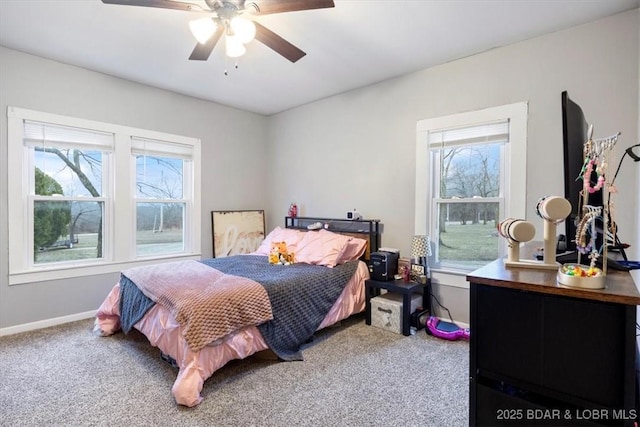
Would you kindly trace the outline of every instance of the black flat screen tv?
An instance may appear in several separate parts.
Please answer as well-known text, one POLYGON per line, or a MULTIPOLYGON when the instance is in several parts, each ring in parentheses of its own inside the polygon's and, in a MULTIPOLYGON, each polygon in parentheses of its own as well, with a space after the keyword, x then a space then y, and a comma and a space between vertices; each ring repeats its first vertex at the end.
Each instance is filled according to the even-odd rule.
MULTIPOLYGON (((566 253, 558 256, 560 262, 574 262, 577 258, 577 251, 575 238, 577 224, 581 215, 581 194, 583 186, 583 181, 580 177, 584 162, 584 145, 588 138, 588 123, 581 107, 569 98, 567 91, 563 91, 561 99, 562 105, 564 172, 564 184, 565 198, 571 203, 572 209, 571 213, 565 222, 566 242, 566 253)), ((587 204, 594 206, 603 206, 603 190, 588 194, 587 204)), ((596 184, 597 177, 594 171, 590 178, 592 187, 596 184)), ((600 232, 596 242, 599 248, 602 244, 602 236, 600 232)), ((599 227, 601 232, 602 228, 602 222, 599 227)))

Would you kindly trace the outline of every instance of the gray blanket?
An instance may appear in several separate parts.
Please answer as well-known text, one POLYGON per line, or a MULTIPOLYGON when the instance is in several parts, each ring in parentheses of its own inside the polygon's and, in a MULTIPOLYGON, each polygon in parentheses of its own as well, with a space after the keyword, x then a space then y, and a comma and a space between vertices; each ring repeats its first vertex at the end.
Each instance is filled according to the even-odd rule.
POLYGON ((129 333, 133 327, 146 313, 155 303, 141 292, 133 282, 124 275, 121 275, 119 283, 120 285, 120 296, 119 307, 121 328, 124 333, 129 333))
MULTIPOLYGON (((267 290, 275 319, 257 326, 272 351, 284 360, 303 360, 300 347, 311 338, 329 311, 356 270, 358 261, 350 262, 332 269, 325 267, 299 263, 286 266, 269 264, 266 256, 240 255, 229 257, 208 259, 201 262, 225 273, 249 278, 261 284, 267 290)), ((121 319, 122 329, 126 332, 135 324, 154 303, 141 293, 132 282, 123 276, 121 283, 121 319)))

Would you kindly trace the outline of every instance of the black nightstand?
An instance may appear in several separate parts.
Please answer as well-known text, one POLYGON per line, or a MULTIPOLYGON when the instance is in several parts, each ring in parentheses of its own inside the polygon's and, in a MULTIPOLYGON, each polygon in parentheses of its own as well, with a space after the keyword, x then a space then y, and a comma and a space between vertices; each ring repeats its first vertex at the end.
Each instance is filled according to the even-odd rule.
POLYGON ((403 294, 403 300, 402 333, 406 336, 410 336, 410 317, 411 295, 415 293, 422 293, 423 297, 423 302, 422 306, 424 310, 428 310, 431 314, 431 300, 430 296, 431 290, 431 283, 429 278, 426 284, 422 284, 414 282, 403 282, 405 280, 381 281, 369 279, 365 281, 365 295, 366 299, 365 312, 366 316, 365 321, 367 325, 371 325, 371 298, 380 295, 380 290, 384 289, 392 293, 403 294))

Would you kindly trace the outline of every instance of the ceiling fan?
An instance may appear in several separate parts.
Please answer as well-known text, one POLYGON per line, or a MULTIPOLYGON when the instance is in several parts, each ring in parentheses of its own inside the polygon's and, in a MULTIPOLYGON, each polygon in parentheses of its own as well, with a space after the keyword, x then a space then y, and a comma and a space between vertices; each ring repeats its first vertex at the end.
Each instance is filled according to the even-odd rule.
POLYGON ((189 59, 203 61, 207 60, 220 38, 225 35, 227 57, 238 57, 244 54, 247 49, 243 46, 254 38, 290 61, 294 63, 307 54, 277 34, 255 21, 244 18, 244 14, 262 15, 334 7, 334 0, 259 0, 248 2, 244 0, 204 0, 208 9, 197 4, 174 0, 101 0, 106 4, 151 7, 180 10, 200 13, 207 16, 189 22, 190 29, 198 41, 189 59))

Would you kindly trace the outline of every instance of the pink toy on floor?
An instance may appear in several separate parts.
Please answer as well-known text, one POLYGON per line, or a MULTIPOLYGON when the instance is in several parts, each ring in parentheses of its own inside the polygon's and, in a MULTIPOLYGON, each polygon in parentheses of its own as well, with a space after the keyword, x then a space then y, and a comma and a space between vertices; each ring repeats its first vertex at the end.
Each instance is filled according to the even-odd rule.
POLYGON ((430 316, 426 324, 426 329, 429 334, 439 338, 452 341, 462 339, 468 340, 470 336, 470 330, 467 328, 461 328, 453 323, 442 321, 438 318, 434 316, 430 316))

